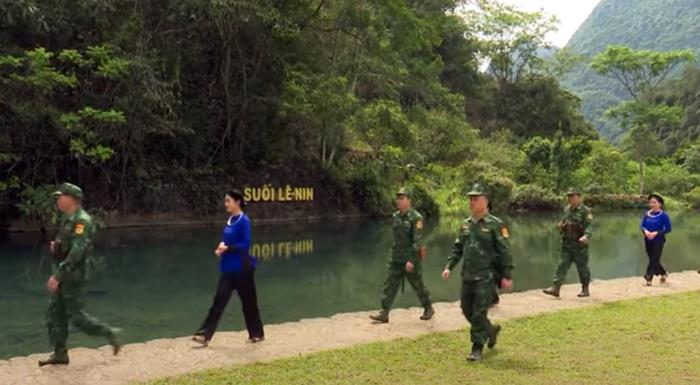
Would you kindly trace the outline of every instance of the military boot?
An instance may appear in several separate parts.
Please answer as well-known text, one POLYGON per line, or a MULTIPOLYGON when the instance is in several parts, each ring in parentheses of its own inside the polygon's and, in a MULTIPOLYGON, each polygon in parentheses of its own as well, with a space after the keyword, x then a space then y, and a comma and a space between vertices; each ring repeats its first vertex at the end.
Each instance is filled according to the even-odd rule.
POLYGON ((118 335, 122 333, 122 330, 118 328, 113 328, 111 329, 110 330, 110 335, 108 336, 109 342, 113 349, 113 355, 118 355, 121 349, 121 345, 117 339, 118 335))
POLYGON ((481 361, 482 357, 483 346, 478 345, 474 345, 473 344, 471 353, 467 356, 467 361, 472 362, 481 361))
POLYGON ((420 318, 422 320, 429 320, 433 317, 435 313, 434 309, 432 306, 432 305, 425 308, 423 313, 420 318))
POLYGON ((493 349, 496 345, 498 336, 501 330, 501 326, 499 325, 493 325, 492 329, 491 327, 491 332, 489 337, 488 344, 487 343, 488 348, 493 349))
POLYGON ((560 295, 560 287, 558 286, 553 286, 543 290, 544 295, 545 294, 550 295, 558 298, 560 295))
POLYGON ((379 313, 375 314, 369 316, 369 318, 376 322, 381 323, 388 323, 389 321, 389 315, 388 317, 389 311, 387 310, 381 310, 379 313))
POLYGON ((589 287, 588 285, 582 285, 582 289, 580 293, 579 292, 578 297, 582 298, 584 297, 588 297, 590 296, 589 287))
POLYGON ((63 349, 59 349, 54 352, 48 359, 42 360, 38 363, 40 367, 47 365, 69 365, 69 358, 67 352, 67 350, 63 349))

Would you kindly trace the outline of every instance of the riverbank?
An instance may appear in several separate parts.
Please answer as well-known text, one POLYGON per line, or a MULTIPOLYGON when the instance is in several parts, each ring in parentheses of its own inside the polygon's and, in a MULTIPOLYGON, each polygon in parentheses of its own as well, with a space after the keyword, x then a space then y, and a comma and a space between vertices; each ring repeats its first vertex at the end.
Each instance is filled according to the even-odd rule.
MULTIPOLYGON (((404 337, 413 338, 425 334, 463 330, 466 325, 457 302, 435 304, 437 316, 429 322, 419 322, 420 308, 398 309, 392 312, 390 325, 372 325, 367 318, 368 312, 345 313, 327 317, 266 326, 267 341, 260 344, 245 344, 246 332, 219 332, 208 349, 194 349, 188 337, 155 340, 144 343, 126 345, 121 356, 112 357, 108 348, 71 350, 71 365, 67 367, 38 368, 36 362, 42 355, 37 354, 0 361, 0 376, 4 381, 3 385, 54 385, 117 385, 215 368, 265 361, 379 341, 386 341, 404 337)), ((592 282, 591 288, 593 296, 585 299, 577 298, 578 285, 563 286, 561 299, 548 298, 538 290, 502 295, 501 305, 491 311, 492 318, 498 320, 512 319, 569 309, 585 307, 623 300, 700 290, 700 277, 695 270, 671 274, 668 284, 645 287, 641 278, 634 277, 592 282)), ((502 349, 513 343, 505 332, 501 341, 502 349)))
MULTIPOLYGON (((316 222, 326 220, 336 221, 368 219, 374 217, 382 217, 390 215, 389 213, 381 214, 365 213, 354 207, 347 207, 345 211, 338 208, 332 211, 327 210, 327 214, 321 215, 316 211, 304 209, 290 210, 285 210, 283 205, 276 203, 269 205, 251 204, 247 210, 249 215, 254 218, 256 224, 270 224, 316 222)), ((178 227, 220 224, 224 215, 216 214, 195 216, 179 213, 131 214, 122 214, 115 211, 105 213, 103 220, 104 228, 178 227)), ((585 197, 585 203, 595 210, 605 211, 632 210, 643 210, 646 206, 646 197, 632 194, 593 194, 585 197)), ((513 214, 541 213, 559 212, 566 204, 561 197, 550 194, 545 196, 535 195, 522 197, 514 196, 508 206, 508 213, 513 214)), ((8 219, 0 228, 0 233, 30 233, 41 231, 36 223, 20 219, 8 219)), ((675 210, 684 209, 684 205, 672 199, 669 208, 675 210)), ((468 213, 466 200, 462 205, 464 209, 459 213, 468 213)), ((43 231, 52 231, 49 227, 43 231)))
MULTIPOLYGON (((226 215, 213 215, 201 217, 189 217, 176 214, 151 214, 149 215, 128 215, 116 217, 109 217, 104 220, 104 227, 108 229, 150 227, 181 227, 196 226, 219 225, 224 221, 226 215)), ((255 224, 274 224, 293 223, 316 222, 327 220, 331 221, 360 220, 372 218, 372 215, 360 213, 350 213, 348 214, 335 214, 326 216, 318 215, 306 215, 287 217, 255 218, 255 224)), ((8 223, 5 228, 0 228, 0 232, 13 233, 35 233, 39 231, 35 225, 26 221, 16 220, 8 223)), ((52 229, 46 229, 48 232, 52 229)))

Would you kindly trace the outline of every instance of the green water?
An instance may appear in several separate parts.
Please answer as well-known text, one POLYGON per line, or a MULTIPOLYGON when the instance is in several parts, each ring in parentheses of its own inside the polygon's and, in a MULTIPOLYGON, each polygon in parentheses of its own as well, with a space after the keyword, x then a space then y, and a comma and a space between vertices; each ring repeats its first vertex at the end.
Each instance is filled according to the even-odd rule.
MULTIPOLYGON (((216 285, 217 267, 213 250, 218 241, 219 227, 110 230, 104 232, 98 242, 100 254, 104 255, 104 265, 91 284, 86 310, 102 320, 125 329, 124 342, 136 342, 157 338, 189 335, 199 324, 207 311, 216 285)), ((374 310, 378 306, 386 256, 391 244, 391 233, 386 221, 361 221, 257 226, 253 228, 254 251, 263 256, 256 276, 263 322, 276 323, 330 315, 341 312, 374 310)), ((43 285, 50 272, 44 244, 34 235, 15 235, 0 239, 0 339, 0 359, 49 350, 43 318, 47 300, 43 285)), ((636 211, 596 216, 596 231, 591 250, 591 268, 595 279, 641 275, 646 267, 646 257, 638 227, 639 216, 636 211)), ((508 218, 514 257, 517 265, 514 276, 517 291, 548 286, 557 260, 559 243, 554 226, 557 217, 552 215, 527 215, 508 218)), ((427 223, 426 236, 429 255, 425 268, 426 282, 435 301, 453 301, 458 299, 459 283, 457 276, 445 284, 439 276, 454 239, 460 220, 444 219, 437 223, 427 223)), ((700 217, 689 214, 682 216, 672 216, 674 231, 669 237, 663 260, 667 269, 674 271, 696 268, 700 265, 700 217)), ((238 299, 234 296, 220 325, 220 330, 242 330, 243 324, 238 299)), ((70 339, 70 346, 100 347, 104 342, 73 332, 70 339)), ((419 306, 418 301, 408 285, 405 293, 397 298, 396 307, 419 306)), ((571 269, 569 281, 576 282, 575 268, 571 269)))

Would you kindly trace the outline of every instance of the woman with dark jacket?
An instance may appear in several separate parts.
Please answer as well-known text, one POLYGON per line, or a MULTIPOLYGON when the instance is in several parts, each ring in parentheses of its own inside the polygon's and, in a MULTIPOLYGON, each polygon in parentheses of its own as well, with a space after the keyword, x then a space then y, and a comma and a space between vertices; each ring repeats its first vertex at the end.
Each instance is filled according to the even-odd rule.
POLYGON ((661 283, 665 282, 668 276, 667 272, 661 264, 660 260, 665 242, 665 235, 671 232, 671 223, 669 217, 662 209, 664 202, 663 198, 657 194, 650 194, 648 198, 649 209, 643 217, 640 226, 645 238, 645 246, 649 261, 645 276, 646 286, 651 286, 653 277, 657 275, 661 276, 661 283))
POLYGON ((236 290, 241 301, 246 326, 249 336, 249 342, 259 342, 264 340, 264 333, 257 303, 257 297, 254 279, 256 260, 248 253, 251 241, 251 227, 249 218, 242 211, 245 205, 242 193, 238 190, 233 190, 225 193, 224 206, 230 216, 227 221, 222 232, 221 241, 214 252, 219 259, 220 276, 215 297, 207 316, 193 338, 195 342, 207 346, 216 330, 220 318, 233 292, 236 290))

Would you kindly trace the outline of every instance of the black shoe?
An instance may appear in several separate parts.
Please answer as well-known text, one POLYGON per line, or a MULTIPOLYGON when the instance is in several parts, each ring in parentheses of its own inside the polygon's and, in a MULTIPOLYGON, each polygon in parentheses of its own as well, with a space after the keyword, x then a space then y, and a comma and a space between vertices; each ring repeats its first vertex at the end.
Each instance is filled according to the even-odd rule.
POLYGON ((389 314, 388 310, 383 310, 378 313, 379 314, 370 315, 369 318, 378 323, 387 323, 389 322, 389 318, 388 314, 389 314))
POLYGON ((591 296, 590 295, 588 285, 583 285, 582 288, 581 292, 578 295, 578 297, 582 298, 591 296))
POLYGON ((558 286, 553 286, 543 290, 544 295, 545 294, 550 295, 558 298, 560 295, 560 287, 558 286))
POLYGON ((472 362, 480 361, 482 358, 482 353, 483 347, 474 345, 471 352, 467 357, 467 361, 472 362))
POLYGON ((69 365, 69 358, 67 352, 63 350, 63 352, 54 353, 47 359, 38 361, 39 366, 42 367, 46 365, 69 365))
POLYGON ((497 342, 497 337, 501 330, 501 326, 499 325, 494 325, 491 330, 487 346, 488 346, 488 348, 492 349, 496 346, 497 342))
POLYGON ((434 316, 435 312, 432 306, 431 306, 424 308, 424 312, 421 316, 420 319, 426 321, 424 320, 429 320, 434 316))

